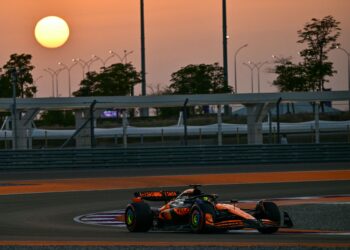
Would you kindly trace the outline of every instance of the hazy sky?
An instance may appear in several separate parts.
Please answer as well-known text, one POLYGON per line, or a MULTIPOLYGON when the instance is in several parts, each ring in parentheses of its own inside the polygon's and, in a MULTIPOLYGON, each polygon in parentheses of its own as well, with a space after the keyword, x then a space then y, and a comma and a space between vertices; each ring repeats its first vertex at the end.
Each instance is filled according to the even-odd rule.
MULTIPOLYGON (((107 51, 112 50, 120 54, 125 50, 134 51, 128 58, 140 71, 140 37, 139 0, 0 0, 0 29, 1 33, 0 46, 0 66, 5 65, 11 53, 28 53, 33 55, 33 63, 36 67, 34 74, 34 79, 41 77, 38 81, 38 97, 51 96, 51 76, 43 70, 49 67, 55 69, 59 68, 58 61, 71 65, 71 58, 90 59, 93 53, 105 60, 109 55, 107 51), (37 21, 48 15, 60 16, 68 22, 71 30, 69 41, 62 47, 55 49, 42 48, 34 39, 34 28, 37 21)), ((332 15, 341 22, 342 34, 339 40, 344 48, 350 51, 350 0, 227 0, 229 61, 229 84, 234 86, 234 51, 245 43, 250 45, 239 53, 237 62, 238 68, 238 92, 250 92, 250 70, 241 63, 250 60, 256 62, 271 60, 271 55, 286 56, 293 56, 295 62, 299 60, 297 52, 304 47, 296 43, 298 39, 297 30, 302 29, 305 23, 314 18, 322 18, 327 15, 332 15)), ((153 87, 169 85, 170 74, 189 64, 222 62, 222 0, 145 0, 147 83, 153 87)), ((338 50, 330 53, 330 57, 338 73, 327 86, 335 90, 347 90, 347 58, 344 52, 338 50)), ((261 69, 261 84, 262 92, 276 92, 275 88, 270 86, 275 74, 266 73, 267 66, 261 69)), ((62 71, 59 75, 59 95, 68 97, 67 72, 62 71)), ((72 69, 72 91, 76 90, 82 77, 82 68, 77 66, 72 69)), ((102 63, 97 61, 91 65, 91 69, 98 70, 102 63)), ((118 58, 112 58, 109 63, 117 62, 118 58)), ((257 80, 255 71, 255 85, 257 80)), ((150 87, 146 91, 151 92, 150 87)))

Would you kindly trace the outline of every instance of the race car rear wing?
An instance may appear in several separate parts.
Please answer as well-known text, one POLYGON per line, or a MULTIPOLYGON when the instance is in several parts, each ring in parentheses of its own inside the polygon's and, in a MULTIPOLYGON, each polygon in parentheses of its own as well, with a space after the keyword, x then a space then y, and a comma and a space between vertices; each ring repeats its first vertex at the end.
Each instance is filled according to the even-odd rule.
POLYGON ((140 198, 144 200, 151 201, 164 201, 166 202, 171 200, 177 197, 180 193, 181 192, 175 191, 144 191, 140 192, 135 192, 134 195, 136 198, 140 198))

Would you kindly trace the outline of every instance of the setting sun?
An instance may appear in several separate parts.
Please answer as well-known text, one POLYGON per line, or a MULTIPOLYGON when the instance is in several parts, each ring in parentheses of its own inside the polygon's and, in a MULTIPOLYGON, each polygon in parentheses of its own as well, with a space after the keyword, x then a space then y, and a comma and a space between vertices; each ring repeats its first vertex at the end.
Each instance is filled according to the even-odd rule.
POLYGON ((57 48, 61 46, 68 40, 69 36, 69 29, 68 25, 65 20, 56 16, 49 16, 44 18, 43 18, 36 24, 35 31, 35 37, 38 43, 47 48, 57 48))

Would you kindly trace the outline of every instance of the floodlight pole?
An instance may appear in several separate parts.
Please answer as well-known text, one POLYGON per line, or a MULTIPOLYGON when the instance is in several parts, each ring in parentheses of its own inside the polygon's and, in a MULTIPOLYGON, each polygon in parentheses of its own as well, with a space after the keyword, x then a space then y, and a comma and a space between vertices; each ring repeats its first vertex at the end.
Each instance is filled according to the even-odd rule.
POLYGON ((238 92, 237 91, 237 84, 238 86, 237 81, 237 54, 240 53, 238 52, 249 45, 247 44, 242 45, 244 46, 239 47, 236 51, 234 55, 234 79, 235 83, 234 81, 235 87, 234 91, 237 95, 238 92))
POLYGON ((48 69, 44 69, 44 71, 50 74, 52 81, 52 97, 55 97, 55 89, 54 91, 55 85, 55 76, 53 72, 52 72, 48 69))
MULTIPOLYGON (((224 88, 225 92, 228 92, 229 88, 228 87, 228 65, 227 38, 228 40, 227 31, 227 9, 226 0, 222 0, 222 12, 223 34, 223 64, 224 84, 224 88)), ((224 107, 225 114, 228 115, 229 113, 229 107, 230 106, 226 105, 224 107)))
MULTIPOLYGON (((350 92, 350 52, 343 48, 339 46, 337 46, 337 49, 339 49, 343 51, 347 56, 348 62, 347 64, 348 68, 348 89, 350 92)), ((350 112, 350 99, 348 105, 349 109, 348 111, 350 112)))
POLYGON ((16 98, 17 76, 17 72, 15 68, 13 68, 11 72, 12 88, 12 97, 13 101, 12 108, 12 127, 13 139, 13 143, 12 147, 15 151, 16 150, 18 146, 17 133, 17 113, 16 111, 17 107, 16 98))
POLYGON ((253 65, 253 69, 255 68, 257 69, 258 79, 258 93, 260 93, 260 70, 263 65, 269 62, 267 61, 255 63, 250 61, 251 62, 247 62, 252 65, 253 65))
POLYGON ((67 70, 68 74, 68 96, 71 97, 71 70, 74 66, 78 64, 78 62, 72 62, 74 63, 70 66, 67 66, 67 65, 61 62, 58 62, 58 65, 62 66, 63 68, 67 70))
POLYGON ((246 66, 250 69, 251 73, 251 93, 255 92, 254 91, 254 74, 253 69, 254 71, 254 65, 253 67, 249 61, 248 63, 244 63, 242 64, 246 66))
MULTIPOLYGON (((140 9, 141 29, 141 79, 141 92, 142 96, 146 96, 146 63, 145 44, 145 24, 144 17, 145 19, 144 10, 144 0, 140 0, 140 9)), ((148 108, 142 108, 142 116, 148 116, 148 108)))
POLYGON ((226 0, 223 0, 222 3, 223 12, 222 16, 223 20, 222 19, 223 25, 223 62, 224 78, 224 82, 225 90, 228 91, 228 64, 227 45, 227 13, 226 0))

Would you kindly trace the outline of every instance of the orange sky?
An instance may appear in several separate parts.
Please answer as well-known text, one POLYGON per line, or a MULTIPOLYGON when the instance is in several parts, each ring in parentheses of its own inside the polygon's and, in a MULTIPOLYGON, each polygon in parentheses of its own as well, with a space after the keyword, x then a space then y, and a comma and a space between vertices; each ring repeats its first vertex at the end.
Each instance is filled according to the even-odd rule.
MULTIPOLYGON (((38 81, 39 97, 51 96, 51 78, 43 69, 48 67, 59 69, 58 61, 71 65, 71 58, 80 58, 87 60, 94 54, 104 59, 108 57, 108 51, 113 50, 121 54, 124 50, 135 51, 128 57, 140 71, 140 55, 139 0, 1 0, 0 29, 1 33, 0 46, 0 65, 4 65, 12 53, 28 53, 33 55, 33 63, 36 67, 34 73, 35 77, 44 76, 38 81), (34 37, 34 26, 39 19, 49 15, 56 15, 65 19, 71 27, 71 37, 63 47, 56 49, 46 49, 37 44, 34 37)), ((250 92, 250 71, 242 65, 243 61, 251 60, 255 62, 270 60, 272 54, 294 57, 295 61, 299 59, 297 53, 303 47, 297 44, 297 30, 313 17, 321 18, 327 15, 332 15, 341 22, 342 34, 340 41, 343 47, 350 51, 350 20, 348 13, 350 6, 350 0, 227 0, 228 7, 229 59, 229 83, 233 86, 233 55, 236 49, 247 42, 249 46, 240 52, 238 59, 238 92, 250 92)), ((146 31, 147 83, 154 87, 158 84, 165 87, 169 82, 171 73, 188 64, 222 62, 221 19, 221 0, 145 0, 146 31)), ((340 51, 330 53, 330 59, 334 61, 335 69, 339 71, 328 86, 335 90, 343 90, 347 88, 347 62, 345 54, 340 51)), ((262 92, 273 92, 277 90, 269 83, 274 79, 275 75, 264 72, 264 67, 261 72, 261 84, 262 92)), ((68 97, 67 71, 59 73, 59 95, 68 97)), ((76 66, 72 71, 72 89, 76 90, 83 74, 81 67, 76 66)), ((101 65, 97 60, 90 68, 98 70, 101 65)), ((110 63, 117 62, 115 57, 110 63)))

